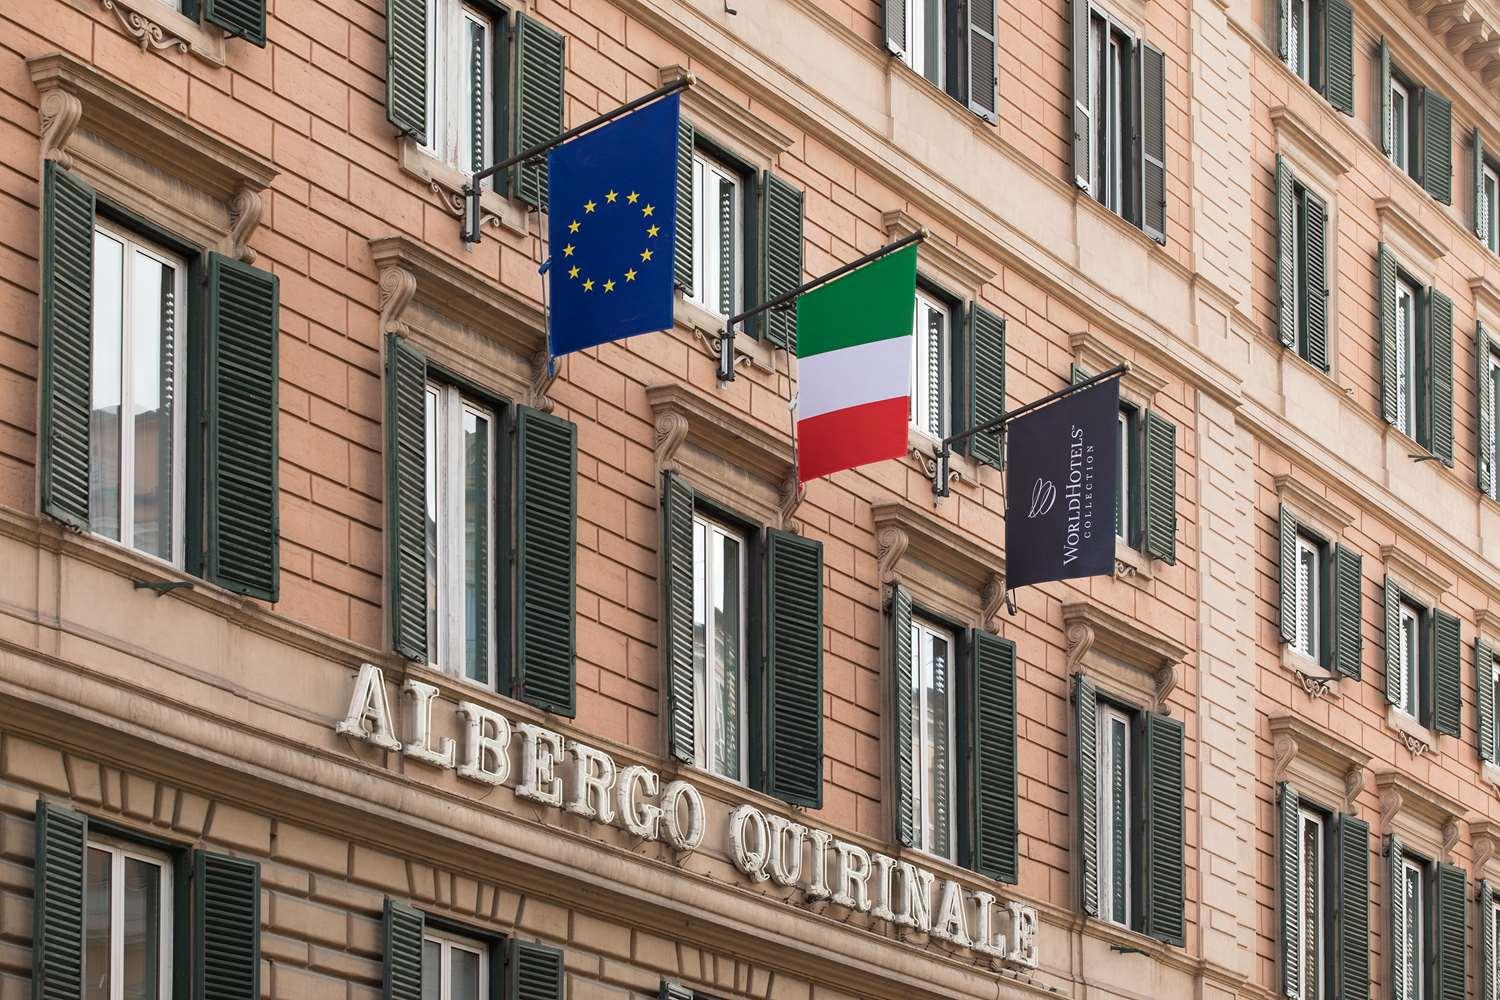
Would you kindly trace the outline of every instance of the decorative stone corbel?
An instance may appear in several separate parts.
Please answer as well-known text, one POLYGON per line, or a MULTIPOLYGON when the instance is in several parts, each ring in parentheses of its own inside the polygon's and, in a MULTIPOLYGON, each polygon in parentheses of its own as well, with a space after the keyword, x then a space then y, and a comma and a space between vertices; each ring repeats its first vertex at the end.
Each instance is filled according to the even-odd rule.
POLYGON ((1346 772, 1344 782, 1344 796, 1341 809, 1346 813, 1353 813, 1353 804, 1358 795, 1363 789, 1365 781, 1365 767, 1361 765, 1354 765, 1346 772))
POLYGON ((402 317, 415 295, 417 286, 416 277, 411 271, 399 266, 388 266, 381 269, 379 283, 380 328, 382 333, 408 334, 407 326, 402 317))
POLYGON ((248 264, 255 262, 257 253, 247 245, 251 236, 260 223, 263 210, 263 201, 259 192, 243 184, 229 201, 229 213, 232 225, 226 241, 228 255, 248 264))
POLYGON ((1005 581, 1002 575, 994 573, 981 591, 981 625, 988 631, 999 635, 999 629, 996 618, 1005 600, 1005 581))
POLYGON ((1154 675, 1155 685, 1155 702, 1153 708, 1159 712, 1163 711, 1168 698, 1177 685, 1178 681, 1178 671, 1176 663, 1169 663, 1159 668, 1154 675))
POLYGON ((41 156, 43 160, 54 160, 65 169, 72 169, 73 158, 66 146, 81 120, 83 109, 82 102, 76 95, 60 89, 52 89, 43 94, 39 107, 41 156))
POLYGON ((907 550, 909 543, 909 536, 905 530, 893 525, 881 528, 876 535, 878 576, 882 584, 894 583, 897 579, 896 567, 907 550))
POLYGON ((1289 770, 1291 762, 1297 755, 1299 747, 1295 737, 1288 733, 1283 732, 1276 736, 1273 746, 1273 768, 1271 782, 1273 786, 1284 780, 1289 770))
POLYGON ((687 417, 676 411, 663 411, 658 413, 655 423, 655 463, 658 474, 677 469, 675 455, 689 433, 690 426, 687 417))
POLYGON ((1083 660, 1093 645, 1096 637, 1094 629, 1085 621, 1078 620, 1068 624, 1065 631, 1067 673, 1071 675, 1079 669, 1083 660))
POLYGON ((1307 695, 1314 700, 1327 697, 1331 694, 1336 678, 1329 676, 1312 675, 1301 670, 1295 670, 1296 676, 1301 686, 1307 695))
POLYGON ((800 530, 793 519, 805 496, 806 489, 797 479, 796 471, 794 468, 787 478, 781 490, 782 501, 778 508, 779 526, 781 530, 796 533, 800 530))
POLYGON ((544 345, 532 358, 532 377, 529 388, 529 405, 546 413, 553 413, 556 404, 548 395, 559 374, 560 368, 551 358, 549 349, 544 345))
POLYGON ((101 4, 104 9, 113 13, 126 31, 135 38, 143 52, 152 49, 166 49, 175 47, 185 55, 189 50, 189 43, 140 13, 130 9, 119 0, 101 0, 101 4))
POLYGON ((1442 826, 1442 847, 1440 859, 1445 862, 1450 861, 1453 848, 1457 846, 1460 836, 1460 825, 1457 819, 1453 818, 1442 826))
POLYGON ((1401 809, 1404 802, 1404 795, 1397 787, 1387 786, 1380 791, 1380 815, 1381 829, 1389 832, 1391 821, 1401 809))
POLYGON ((1470 823, 1470 829, 1473 860, 1473 872, 1476 879, 1485 878, 1486 869, 1489 863, 1496 856, 1497 844, 1497 835, 1500 835, 1500 830, 1493 821, 1482 820, 1470 823))

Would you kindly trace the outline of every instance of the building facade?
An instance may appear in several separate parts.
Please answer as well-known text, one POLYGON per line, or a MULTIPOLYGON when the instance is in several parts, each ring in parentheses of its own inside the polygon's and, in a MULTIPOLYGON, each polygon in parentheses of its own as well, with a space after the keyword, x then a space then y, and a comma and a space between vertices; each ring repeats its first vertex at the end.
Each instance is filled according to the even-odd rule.
POLYGON ((1500 488, 1495 403, 1500 374, 1500 10, 1485 0, 1242 0, 1007 2, 936 0, 0 0, 0 997, 526 1000, 987 997, 1495 1000, 1500 828, 1500 488), (465 179, 477 170, 686 75, 674 204, 652 205, 601 180, 598 204, 642 213, 642 264, 674 268, 675 328, 547 361, 542 267, 598 206, 548 206, 542 164, 502 170, 481 191, 479 242, 461 239, 465 179), (921 227, 909 455, 794 488, 795 317, 771 312, 734 338, 734 380, 716 377, 724 319, 921 227), (955 458, 946 497, 931 483, 938 440, 1123 361, 1115 574, 1006 593, 1001 445, 981 436, 955 458), (656 249, 653 216, 674 220, 677 244, 656 249))

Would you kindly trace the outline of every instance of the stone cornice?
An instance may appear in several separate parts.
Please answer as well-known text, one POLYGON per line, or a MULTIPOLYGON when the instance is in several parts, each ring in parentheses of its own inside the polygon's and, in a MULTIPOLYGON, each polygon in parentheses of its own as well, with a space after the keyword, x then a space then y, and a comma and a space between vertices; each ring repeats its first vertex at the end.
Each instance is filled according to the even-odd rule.
POLYGON ((1320 783, 1324 791, 1338 796, 1338 804, 1343 812, 1352 812, 1354 803, 1364 786, 1366 772, 1371 755, 1325 726, 1317 725, 1291 713, 1281 712, 1270 716, 1268 721, 1273 745, 1272 785, 1295 774, 1297 762, 1305 762, 1318 772, 1328 777, 1320 783))
POLYGON ((1282 105, 1271 109, 1270 118, 1279 138, 1287 140, 1293 149, 1317 160, 1323 168, 1336 177, 1348 173, 1353 164, 1322 132, 1308 123, 1290 107, 1282 105))
POLYGON ((1124 672, 1115 672, 1115 679, 1127 684, 1154 710, 1162 711, 1179 678, 1180 664, 1189 651, 1187 646, 1143 628, 1135 622, 1112 610, 1088 601, 1066 603, 1061 608, 1067 647, 1067 666, 1069 674, 1084 669, 1093 654, 1101 654, 1121 666, 1124 672))
POLYGON ((1322 495, 1292 474, 1282 474, 1274 478, 1277 493, 1282 502, 1287 503, 1297 510, 1302 511, 1340 533, 1352 523, 1354 518, 1353 512, 1331 499, 1322 495))
POLYGON ((1381 828, 1384 833, 1396 832, 1405 835, 1415 834, 1428 850, 1435 850, 1440 860, 1446 860, 1461 835, 1460 822, 1466 811, 1461 803, 1444 793, 1400 771, 1387 771, 1375 774, 1375 783, 1380 796, 1381 828))
MULTIPOLYGON (((747 145, 767 162, 774 162, 778 154, 791 147, 793 140, 774 125, 760 117, 705 81, 701 75, 695 75, 692 85, 683 92, 682 105, 687 118, 695 124, 708 124, 710 137, 717 131, 727 131, 726 137, 747 145)), ((657 81, 662 85, 674 83, 690 75, 686 67, 676 64, 660 68, 657 81)))
POLYGON ((1382 545, 1380 549, 1381 558, 1388 572, 1392 572, 1399 578, 1415 586, 1428 592, 1431 597, 1438 598, 1452 588, 1454 582, 1439 571, 1431 568, 1394 545, 1382 545))
POLYGON ((1388 196, 1376 200, 1375 206, 1381 225, 1381 239, 1391 243, 1393 235, 1398 245, 1412 248, 1420 254, 1430 270, 1436 266, 1436 262, 1446 255, 1446 248, 1428 234, 1427 228, 1395 198, 1388 196))
POLYGON ((923 564, 939 575, 952 579, 980 598, 982 624, 991 629, 1003 597, 1004 558, 997 549, 978 542, 935 514, 898 501, 885 501, 873 504, 871 509, 879 554, 877 563, 882 583, 891 583, 901 578, 901 562, 908 557, 923 564))
MULTIPOLYGON (((1072 333, 1069 339, 1075 363, 1091 375, 1095 375, 1127 360, 1123 352, 1117 350, 1094 332, 1085 330, 1072 333)), ((1166 387, 1168 380, 1140 363, 1131 360, 1129 369, 1121 378, 1122 393, 1149 405, 1157 392, 1166 387)))
POLYGON ((1492 323, 1500 323, 1500 288, 1483 276, 1479 276, 1470 279, 1468 284, 1477 306, 1489 310, 1493 317, 1492 323))
MULTIPOLYGON (((930 273, 953 291, 971 297, 996 276, 994 271, 947 239, 929 232, 929 236, 918 245, 919 271, 930 273)), ((882 213, 882 226, 887 238, 894 241, 922 230, 925 226, 901 209, 882 213)))

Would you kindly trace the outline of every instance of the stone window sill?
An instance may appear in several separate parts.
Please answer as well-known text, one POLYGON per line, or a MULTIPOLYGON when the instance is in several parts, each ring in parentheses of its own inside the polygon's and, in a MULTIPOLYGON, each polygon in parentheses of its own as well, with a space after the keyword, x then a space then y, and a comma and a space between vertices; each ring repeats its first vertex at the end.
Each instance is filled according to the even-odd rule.
MULTIPOLYGON (((431 192, 439 196, 448 212, 458 220, 462 220, 464 209, 463 190, 467 182, 467 176, 423 150, 411 136, 400 136, 400 164, 402 171, 425 183, 431 192)), ((524 235, 530 231, 530 209, 520 202, 504 197, 488 186, 480 196, 481 224, 524 235)))
POLYGON ((1155 561, 1145 553, 1129 545, 1116 537, 1115 574, 1116 579, 1132 579, 1144 582, 1154 578, 1155 561))
MULTIPOLYGON (((686 298, 679 289, 675 292, 674 311, 674 324, 692 333, 704 346, 712 357, 717 359, 720 334, 724 331, 726 318, 710 311, 686 298)), ((777 350, 771 344, 742 330, 737 330, 735 340, 736 366, 747 363, 759 371, 771 373, 776 370, 775 355, 777 350)))
POLYGON ((1419 756, 1436 748, 1438 739, 1437 734, 1393 705, 1388 705, 1387 724, 1395 730, 1409 751, 1415 756, 1419 756))
POLYGON ((1283 669, 1295 676, 1300 687, 1313 699, 1323 698, 1333 702, 1340 699, 1339 684, 1341 677, 1294 648, 1291 644, 1283 642, 1281 646, 1281 664, 1283 669))
POLYGON ((136 40, 142 49, 166 50, 175 48, 180 53, 191 54, 216 67, 225 66, 225 35, 218 28, 202 25, 159 0, 98 0, 104 9, 113 12, 122 28, 136 40))

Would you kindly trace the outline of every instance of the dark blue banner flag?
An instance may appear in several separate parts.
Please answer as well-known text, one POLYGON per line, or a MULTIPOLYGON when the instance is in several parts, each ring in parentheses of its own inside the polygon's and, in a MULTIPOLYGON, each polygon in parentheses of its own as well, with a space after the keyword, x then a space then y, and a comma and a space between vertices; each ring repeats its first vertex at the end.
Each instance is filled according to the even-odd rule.
POLYGON ((551 355, 556 356, 642 333, 669 329, 673 323, 673 278, 676 167, 680 95, 675 93, 554 149, 548 154, 549 332, 551 355))
POLYGON ((1114 574, 1116 495, 1120 480, 1119 378, 1110 378, 1017 418, 1006 425, 1006 585, 1011 590, 1030 584, 1088 576, 1114 574))

